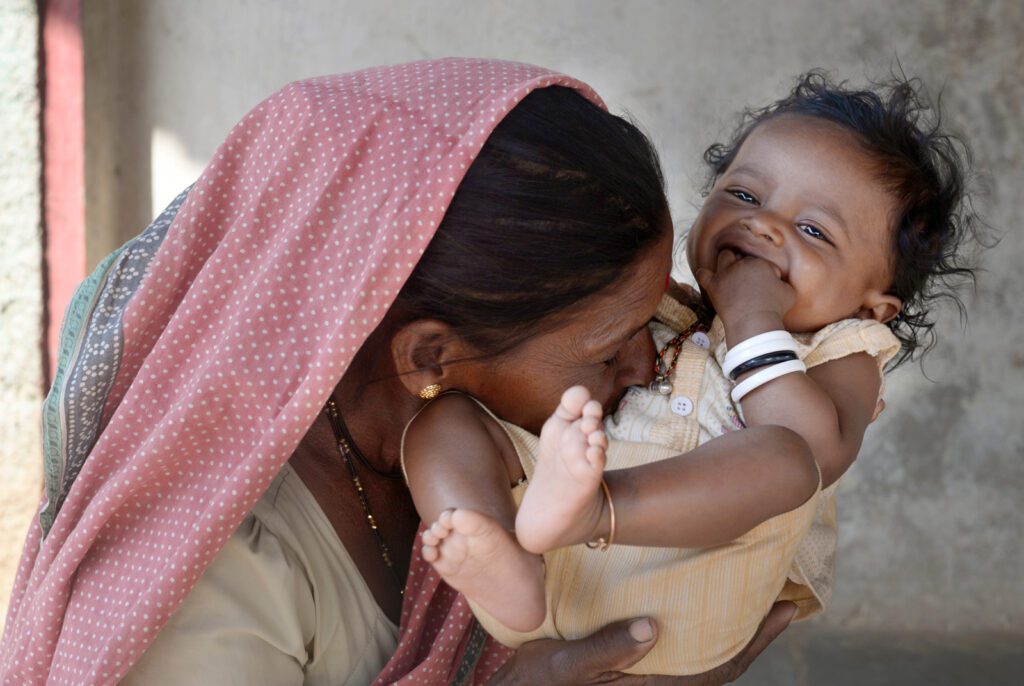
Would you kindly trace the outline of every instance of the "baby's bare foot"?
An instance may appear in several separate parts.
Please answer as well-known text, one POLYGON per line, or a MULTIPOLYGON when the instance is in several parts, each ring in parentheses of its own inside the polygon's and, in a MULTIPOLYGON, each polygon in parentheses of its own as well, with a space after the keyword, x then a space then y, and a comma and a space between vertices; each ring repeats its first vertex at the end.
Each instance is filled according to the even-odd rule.
POLYGON ((480 606, 509 629, 522 632, 533 631, 544 621, 545 603, 543 587, 543 564, 541 558, 526 551, 494 519, 473 510, 455 509, 442 512, 437 522, 422 533, 423 556, 450 586, 480 606))
POLYGON ((603 504, 600 486, 606 459, 607 439, 601 427, 602 409, 599 403, 590 399, 589 391, 581 386, 575 386, 564 392, 559 406, 542 428, 536 467, 516 517, 516 535, 520 543, 528 552, 543 553, 558 547, 588 541, 600 521, 603 504))

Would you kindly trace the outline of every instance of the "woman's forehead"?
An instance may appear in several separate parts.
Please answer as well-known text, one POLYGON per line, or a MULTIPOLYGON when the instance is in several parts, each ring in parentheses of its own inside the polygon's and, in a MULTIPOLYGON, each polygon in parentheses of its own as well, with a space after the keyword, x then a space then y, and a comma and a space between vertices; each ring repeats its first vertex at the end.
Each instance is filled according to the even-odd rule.
POLYGON ((672 232, 666 232, 666 237, 638 260, 636 265, 625 277, 581 304, 573 320, 570 333, 585 336, 586 348, 597 348, 617 343, 631 336, 651 319, 662 296, 671 262, 672 232))

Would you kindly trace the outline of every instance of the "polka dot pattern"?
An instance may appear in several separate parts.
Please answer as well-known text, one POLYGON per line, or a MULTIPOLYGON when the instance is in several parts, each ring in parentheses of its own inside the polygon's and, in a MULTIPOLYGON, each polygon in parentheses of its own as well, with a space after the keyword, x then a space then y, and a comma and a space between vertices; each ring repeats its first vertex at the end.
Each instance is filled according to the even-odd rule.
MULTIPOLYGON (((582 83, 534 66, 492 60, 446 58, 294 82, 258 105, 235 126, 182 205, 123 315, 123 355, 103 413, 102 430, 44 541, 33 526, 20 564, 0 655, 2 684, 110 684, 116 682, 145 649, 294 450, 363 341, 382 318, 430 240, 468 166, 495 125, 528 91, 551 85, 569 85, 600 105, 600 99, 582 83)), ((455 599, 438 600, 459 610, 455 599)))

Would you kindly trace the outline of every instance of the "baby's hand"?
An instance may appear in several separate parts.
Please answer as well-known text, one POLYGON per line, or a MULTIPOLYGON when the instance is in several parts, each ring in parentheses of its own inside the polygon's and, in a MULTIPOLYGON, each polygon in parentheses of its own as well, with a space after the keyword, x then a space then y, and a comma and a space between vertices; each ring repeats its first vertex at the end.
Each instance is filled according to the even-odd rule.
POLYGON ((782 279, 782 273, 776 265, 764 259, 751 256, 742 257, 730 250, 724 250, 719 254, 715 272, 705 268, 697 270, 695 277, 728 329, 731 322, 740 322, 755 317, 777 318, 780 326, 783 317, 795 303, 795 290, 782 279))

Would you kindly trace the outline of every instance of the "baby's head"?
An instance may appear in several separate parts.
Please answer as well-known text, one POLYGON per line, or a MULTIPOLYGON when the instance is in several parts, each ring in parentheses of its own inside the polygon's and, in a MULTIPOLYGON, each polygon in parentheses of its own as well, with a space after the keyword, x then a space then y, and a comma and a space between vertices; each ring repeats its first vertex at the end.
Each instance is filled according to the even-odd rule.
POLYGON ((873 90, 850 90, 816 72, 805 74, 787 97, 764 108, 748 112, 731 142, 714 144, 704 153, 711 170, 707 198, 687 240, 690 269, 715 269, 720 251, 760 257, 774 263, 796 292, 796 303, 783 319, 788 331, 809 332, 848 317, 872 318, 887 324, 904 345, 899 362, 932 344, 930 305, 941 296, 957 300, 954 289, 957 278, 974 276, 960 253, 976 222, 965 195, 965 171, 970 158, 963 143, 939 129, 939 118, 924 100, 915 81, 900 80, 873 90))

